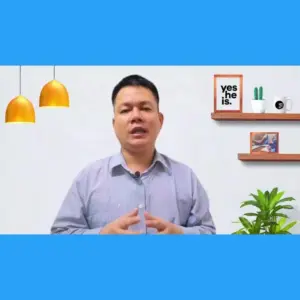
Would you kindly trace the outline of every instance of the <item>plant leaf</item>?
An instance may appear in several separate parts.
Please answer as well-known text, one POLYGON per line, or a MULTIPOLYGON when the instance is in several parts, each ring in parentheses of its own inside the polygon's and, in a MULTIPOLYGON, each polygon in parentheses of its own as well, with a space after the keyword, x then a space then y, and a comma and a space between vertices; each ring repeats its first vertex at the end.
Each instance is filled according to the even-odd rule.
POLYGON ((263 224, 264 226, 268 226, 277 225, 278 223, 274 221, 267 220, 263 220, 263 224))
MULTIPOLYGON (((249 195, 252 196, 255 200, 258 205, 257 207, 258 207, 262 210, 264 206, 263 207, 262 202, 258 195, 256 195, 252 193, 249 195)), ((254 201, 253 199, 252 201, 254 201)))
POLYGON ((257 199, 259 200, 256 200, 260 203, 260 207, 265 209, 268 203, 268 197, 266 200, 265 195, 261 190, 257 189, 257 194, 258 192, 257 199))
POLYGON ((242 202, 242 203, 240 207, 241 208, 245 206, 250 206, 248 205, 253 206, 254 206, 258 208, 260 208, 260 206, 258 202, 253 200, 249 200, 242 202))
POLYGON ((272 214, 284 208, 282 207, 284 206, 278 205, 280 206, 277 206, 273 209, 272 214))
POLYGON ((269 199, 270 202, 275 196, 275 194, 276 196, 278 192, 278 188, 276 187, 274 188, 273 189, 270 194, 269 199))
POLYGON ((281 208, 284 209, 292 209, 295 208, 291 205, 282 205, 281 208))
POLYGON ((239 217, 239 219, 244 227, 248 230, 252 228, 252 225, 249 220, 244 217, 239 217))
POLYGON ((268 219, 269 217, 269 212, 267 211, 261 211, 263 212, 259 212, 259 214, 258 214, 261 219, 264 220, 268 219))
POLYGON ((281 217, 283 218, 280 218, 277 225, 276 226, 276 232, 280 232, 281 230, 281 229, 285 223, 287 219, 286 217, 281 217))
POLYGON ((283 218, 279 219, 278 224, 280 227, 281 229, 282 227, 286 222, 287 218, 285 217, 281 217, 283 218))
POLYGON ((252 233, 257 234, 259 234, 261 229, 262 221, 258 216, 254 224, 254 227, 252 233))
POLYGON ((269 191, 265 191, 265 194, 264 195, 266 200, 269 201, 270 197, 270 195, 269 191))
POLYGON ((281 213, 275 213, 273 214, 272 215, 272 216, 277 217, 282 217, 287 219, 289 217, 285 214, 281 213))
POLYGON ((269 209, 272 210, 275 206, 279 200, 280 200, 284 193, 284 191, 282 191, 278 193, 270 200, 269 207, 269 209))
POLYGON ((293 227, 299 222, 296 221, 294 221, 290 223, 280 230, 283 231, 287 231, 293 227))
POLYGON ((256 213, 245 213, 244 216, 258 216, 258 214, 256 213))
POLYGON ((278 201, 277 204, 284 202, 290 201, 294 201, 296 199, 292 197, 287 197, 285 198, 284 198, 278 201))

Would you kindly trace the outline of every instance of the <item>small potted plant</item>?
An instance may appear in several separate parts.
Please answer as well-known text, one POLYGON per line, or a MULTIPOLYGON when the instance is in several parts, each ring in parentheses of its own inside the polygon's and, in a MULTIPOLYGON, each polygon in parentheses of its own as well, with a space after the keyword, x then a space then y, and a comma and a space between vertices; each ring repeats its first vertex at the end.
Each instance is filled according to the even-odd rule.
POLYGON ((283 198, 285 191, 278 191, 278 188, 274 188, 271 192, 269 191, 262 192, 262 191, 258 189, 256 194, 251 193, 250 195, 254 199, 243 201, 241 204, 241 208, 247 206, 251 206, 255 208, 257 212, 250 212, 246 213, 239 217, 239 221, 234 223, 240 223, 243 227, 236 231, 232 234, 291 234, 289 230, 295 226, 299 222, 293 221, 289 223, 286 221, 290 218, 286 214, 282 213, 282 210, 291 210, 295 208, 288 203, 295 200, 293 197, 287 197, 283 198))
POLYGON ((251 102, 252 106, 252 109, 254 113, 265 113, 266 107, 265 103, 266 103, 265 99, 263 97, 263 88, 261 85, 259 88, 257 87, 254 88, 254 97, 251 102))

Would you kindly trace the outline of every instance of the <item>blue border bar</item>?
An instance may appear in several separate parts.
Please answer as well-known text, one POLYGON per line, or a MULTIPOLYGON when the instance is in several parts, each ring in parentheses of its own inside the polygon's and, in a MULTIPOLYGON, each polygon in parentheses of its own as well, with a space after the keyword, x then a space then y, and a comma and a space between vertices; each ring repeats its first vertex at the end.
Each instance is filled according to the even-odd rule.
POLYGON ((246 1, 237 0, 217 1, 179 0, 118 1, 114 0, 104 1, 94 0, 72 1, 53 0, 49 2, 34 0, 20 1, 13 0, 0 3, 1 45, 0 50, 0 65, 198 65, 300 65, 299 27, 299 1, 295 0, 275 1, 271 2, 258 0, 246 1))
POLYGON ((0 293, 1 299, 72 299, 87 299, 91 298, 104 299, 227 299, 236 300, 245 299, 297 299, 299 278, 299 236, 246 236, 213 236, 118 236, 4 236, 0 237, 1 261, 1 286, 0 293))

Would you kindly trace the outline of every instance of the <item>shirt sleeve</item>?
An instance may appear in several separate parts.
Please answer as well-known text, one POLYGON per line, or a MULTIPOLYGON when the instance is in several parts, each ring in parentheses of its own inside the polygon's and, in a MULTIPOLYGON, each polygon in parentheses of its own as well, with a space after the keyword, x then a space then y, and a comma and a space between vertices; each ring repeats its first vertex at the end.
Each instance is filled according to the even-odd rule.
POLYGON ((184 234, 216 234, 216 229, 210 210, 210 202, 207 193, 197 177, 192 170, 191 176, 192 190, 192 199, 193 203, 188 220, 186 226, 181 226, 182 230, 183 230, 184 234))

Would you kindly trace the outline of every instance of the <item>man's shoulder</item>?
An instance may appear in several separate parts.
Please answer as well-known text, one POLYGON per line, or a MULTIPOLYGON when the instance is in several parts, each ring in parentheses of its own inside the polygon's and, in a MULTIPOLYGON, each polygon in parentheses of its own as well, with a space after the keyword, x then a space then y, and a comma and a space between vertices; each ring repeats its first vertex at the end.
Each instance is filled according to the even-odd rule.
POLYGON ((111 156, 107 156, 94 160, 90 161, 83 166, 80 170, 77 176, 77 178, 81 178, 89 176, 98 176, 104 173, 109 170, 109 166, 110 162, 115 156, 116 155, 109 155, 111 156))
POLYGON ((163 153, 159 153, 161 157, 168 166, 174 175, 178 174, 183 175, 191 175, 193 172, 194 174, 193 170, 188 164, 181 161, 163 153))
POLYGON ((188 187, 189 187, 193 190, 196 188, 203 188, 202 183, 194 168, 186 163, 183 162, 164 154, 160 154, 164 159, 167 164, 168 164, 173 176, 175 179, 178 185, 184 189, 188 187))

